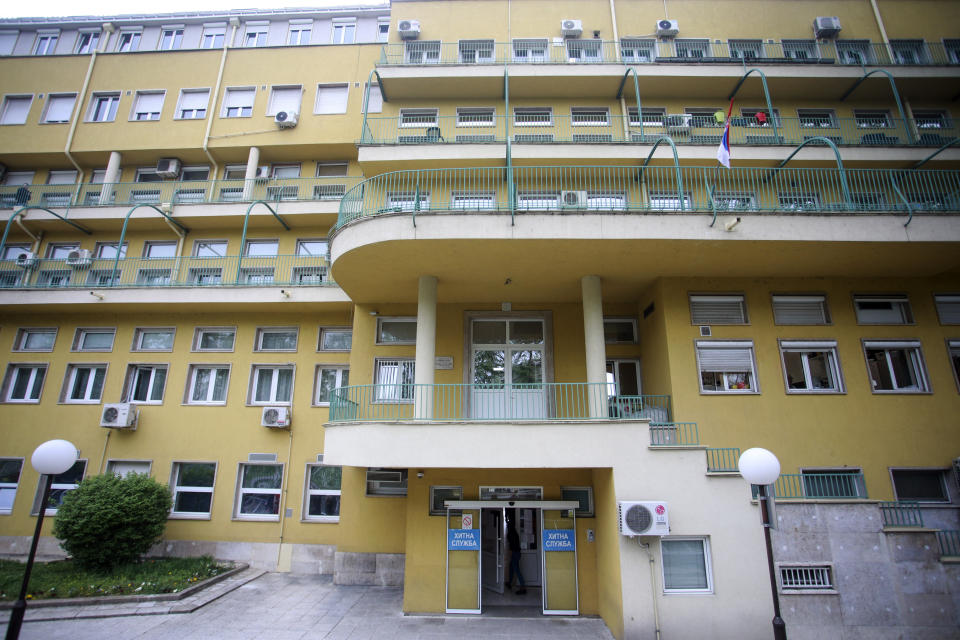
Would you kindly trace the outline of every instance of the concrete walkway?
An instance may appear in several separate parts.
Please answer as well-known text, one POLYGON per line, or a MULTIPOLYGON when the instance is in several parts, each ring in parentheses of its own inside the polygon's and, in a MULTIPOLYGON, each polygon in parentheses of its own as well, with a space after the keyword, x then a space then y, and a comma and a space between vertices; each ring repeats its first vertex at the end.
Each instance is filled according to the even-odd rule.
MULTIPOLYGON (((570 639, 611 640, 611 635, 602 620, 591 618, 424 616, 402 616, 402 590, 398 588, 343 586, 333 585, 330 576, 309 576, 269 573, 258 576, 245 572, 232 578, 232 585, 223 585, 218 596, 204 604, 198 602, 158 603, 154 606, 130 605, 130 612, 110 605, 100 605, 81 611, 61 612, 65 616, 56 616, 55 607, 29 609, 20 637, 26 640, 90 640, 139 638, 155 640, 246 639, 295 640, 302 639, 355 640, 416 639, 503 640, 517 638, 560 640, 570 639)), ((0 628, 4 629, 8 613, 3 611, 0 628)))

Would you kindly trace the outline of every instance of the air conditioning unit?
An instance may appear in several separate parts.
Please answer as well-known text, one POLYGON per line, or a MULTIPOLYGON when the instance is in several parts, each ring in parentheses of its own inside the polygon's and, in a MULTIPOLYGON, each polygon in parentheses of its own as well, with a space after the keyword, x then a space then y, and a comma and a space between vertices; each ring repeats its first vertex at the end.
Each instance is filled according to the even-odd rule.
POLYGON ((275 116, 275 123, 281 128, 292 128, 296 126, 298 122, 298 113, 293 111, 278 111, 275 116))
POLYGON ((830 17, 821 16, 815 18, 813 25, 816 38, 820 39, 827 38, 832 38, 838 35, 841 30, 841 27, 838 16, 830 17))
POLYGON ((163 178, 174 179, 179 176, 181 167, 181 160, 174 158, 164 158, 159 160, 156 169, 157 175, 163 178))
POLYGON ((270 166, 258 166, 256 172, 255 179, 259 181, 264 181, 270 178, 270 166))
POLYGON ((35 267, 37 263, 37 256, 31 252, 23 252, 18 255, 15 260, 17 266, 26 269, 30 269, 35 267))
POLYGON ((663 536, 669 534, 668 507, 666 502, 656 501, 618 501, 619 526, 620 534, 628 536, 663 536))
POLYGON ((561 32, 564 37, 579 37, 582 33, 582 21, 574 19, 564 19, 561 23, 561 32))
POLYGON ((263 408, 262 413, 261 425, 265 427, 274 428, 288 428, 291 424, 291 411, 290 407, 282 406, 269 406, 263 408))
POLYGON ((409 40, 416 39, 420 33, 420 23, 416 20, 401 20, 398 24, 398 32, 402 40, 409 40))
POLYGON ((587 191, 574 191, 561 191, 561 206, 564 208, 585 209, 587 204, 587 191))
POLYGON ((91 251, 87 249, 77 249, 69 252, 66 260, 66 264, 75 268, 85 268, 90 266, 91 262, 91 251))
POLYGON ((661 19, 656 23, 656 35, 662 37, 669 37, 676 36, 679 32, 678 20, 661 19))
POLYGON ((139 412, 131 403, 112 403, 103 405, 100 423, 101 427, 126 429, 131 427, 135 430, 139 412))

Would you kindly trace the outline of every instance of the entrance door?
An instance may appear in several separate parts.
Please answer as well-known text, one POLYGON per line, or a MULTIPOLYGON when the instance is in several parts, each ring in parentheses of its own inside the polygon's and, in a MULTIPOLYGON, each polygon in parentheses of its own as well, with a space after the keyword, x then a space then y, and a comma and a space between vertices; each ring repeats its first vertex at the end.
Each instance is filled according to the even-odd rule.
POLYGON ((499 594, 504 594, 505 574, 504 570, 505 558, 504 512, 502 508, 497 509, 485 508, 481 512, 481 552, 482 586, 499 594))
POLYGON ((544 321, 540 319, 519 320, 485 319, 473 321, 471 330, 472 340, 471 356, 472 368, 471 418, 497 420, 546 418, 548 414, 543 382, 544 342, 544 321))

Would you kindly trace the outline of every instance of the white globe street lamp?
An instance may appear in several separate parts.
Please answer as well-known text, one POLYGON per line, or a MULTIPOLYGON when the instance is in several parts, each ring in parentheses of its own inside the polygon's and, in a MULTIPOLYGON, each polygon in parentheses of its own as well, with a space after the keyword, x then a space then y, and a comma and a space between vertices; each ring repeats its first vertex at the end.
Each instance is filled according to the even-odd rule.
POLYGON ((31 458, 31 464, 45 479, 36 525, 29 553, 19 597, 13 606, 6 634, 6 640, 17 640, 26 610, 26 597, 28 590, 30 577, 41 531, 43 520, 49 499, 53 476, 65 473, 74 465, 78 458, 79 452, 73 444, 65 440, 57 439, 45 442, 36 448, 31 458))
POLYGON ((773 558, 770 530, 771 526, 769 502, 773 497, 769 495, 768 486, 775 483, 780 474, 780 462, 773 453, 763 448, 750 448, 743 452, 739 458, 738 465, 741 476, 752 485, 756 485, 765 540, 768 568, 774 608, 774 616, 772 621, 775 640, 786 640, 785 624, 781 615, 773 558))

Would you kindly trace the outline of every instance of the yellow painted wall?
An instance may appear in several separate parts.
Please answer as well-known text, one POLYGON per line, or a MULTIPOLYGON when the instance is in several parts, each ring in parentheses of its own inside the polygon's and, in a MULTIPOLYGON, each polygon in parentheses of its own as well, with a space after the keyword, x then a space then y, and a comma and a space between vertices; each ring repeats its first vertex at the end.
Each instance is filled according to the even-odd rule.
POLYGON ((592 472, 594 490, 596 536, 598 614, 603 618, 614 637, 623 639, 623 596, 621 588, 621 560, 619 551, 620 535, 618 528, 618 510, 612 469, 596 469, 592 472))

